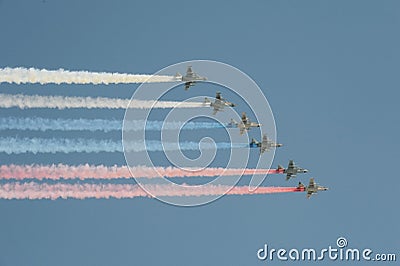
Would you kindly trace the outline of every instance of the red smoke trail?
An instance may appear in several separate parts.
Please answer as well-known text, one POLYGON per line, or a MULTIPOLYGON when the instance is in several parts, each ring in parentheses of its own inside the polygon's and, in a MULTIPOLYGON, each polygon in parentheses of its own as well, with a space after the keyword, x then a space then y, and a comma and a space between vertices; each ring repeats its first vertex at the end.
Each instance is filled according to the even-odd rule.
MULTIPOLYGON (((153 197, 142 190, 138 185, 126 184, 64 184, 60 183, 56 184, 41 184, 33 182, 25 183, 20 183, 8 183, 0 185, 0 199, 56 199, 60 198, 65 199, 69 198, 78 199, 86 199, 90 198, 101 199, 115 198, 117 199, 143 197, 153 197)), ((206 185, 198 187, 186 187, 174 185, 147 185, 156 196, 198 196, 221 195, 229 188, 227 186, 219 185, 206 185)), ((240 187, 233 187, 226 195, 244 195, 259 194, 282 193, 305 191, 304 188, 288 187, 260 187, 253 191, 249 191, 249 187, 244 186, 240 187)))
MULTIPOLYGON (((127 166, 112 166, 110 167, 102 165, 95 166, 86 164, 84 165, 72 166, 61 164, 56 165, 4 165, 0 166, 0 179, 13 179, 17 180, 28 179, 35 179, 39 180, 48 179, 56 180, 65 179, 102 179, 133 178, 127 166)), ((269 169, 236 169, 214 168, 207 168, 200 170, 184 170, 172 167, 154 167, 139 166, 135 167, 132 167, 131 170, 135 178, 148 178, 171 177, 192 177, 196 176, 211 177, 216 177, 222 175, 226 176, 233 175, 276 174, 283 173, 283 170, 269 169)))

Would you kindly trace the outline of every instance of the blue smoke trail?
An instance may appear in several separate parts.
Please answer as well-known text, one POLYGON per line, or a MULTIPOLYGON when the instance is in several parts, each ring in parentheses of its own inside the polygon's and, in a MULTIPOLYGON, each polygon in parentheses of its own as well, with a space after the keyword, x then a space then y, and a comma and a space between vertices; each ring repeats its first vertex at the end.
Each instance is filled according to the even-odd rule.
MULTIPOLYGON (((122 130, 122 121, 114 119, 107 120, 103 119, 50 119, 37 117, 31 118, 2 117, 0 120, 0 130, 31 130, 38 131, 59 130, 64 131, 73 130, 102 131, 106 132, 122 130)), ((209 129, 218 128, 224 128, 224 125, 214 122, 189 122, 185 124, 181 122, 146 121, 146 130, 154 131, 163 129, 166 130, 180 129, 183 125, 183 130, 209 129)), ((142 131, 145 125, 145 120, 132 120, 130 121, 125 121, 125 130, 130 131, 142 131)))
MULTIPOLYGON (((4 138, 0 138, 0 151, 8 154, 35 153, 55 153, 59 152, 63 153, 80 152, 88 153, 111 152, 123 152, 122 141, 86 139, 79 138, 77 139, 51 138, 47 139, 43 138, 24 138, 6 137, 4 138)), ((164 143, 152 140, 145 143, 142 141, 134 141, 125 143, 125 151, 129 152, 152 151, 177 150, 177 143, 164 143)), ((244 148, 249 147, 249 144, 234 144, 227 142, 216 143, 216 149, 244 148)), ((179 146, 181 150, 199 150, 199 142, 180 142, 179 146)), ((202 143, 202 148, 207 149, 214 149, 215 145, 212 143, 202 143)))

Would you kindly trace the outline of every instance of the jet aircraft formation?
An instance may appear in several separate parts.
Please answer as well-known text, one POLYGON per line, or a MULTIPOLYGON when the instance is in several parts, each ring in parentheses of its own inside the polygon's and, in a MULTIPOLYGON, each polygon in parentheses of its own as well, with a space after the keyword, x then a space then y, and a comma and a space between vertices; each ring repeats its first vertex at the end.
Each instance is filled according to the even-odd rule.
MULTIPOLYGON (((262 126, 260 123, 251 121, 247 116, 245 112, 243 112, 239 123, 233 119, 225 126, 228 128, 239 128, 239 134, 243 135, 245 131, 248 131, 252 128, 258 128, 262 126)), ((267 134, 263 134, 261 143, 254 138, 249 143, 249 148, 259 148, 261 156, 262 153, 271 151, 274 148, 283 146, 283 144, 277 143, 268 138, 267 134)), ((204 100, 204 104, 209 104, 213 111, 213 115, 215 115, 226 107, 234 107, 237 105, 231 102, 230 102, 222 97, 221 92, 218 91, 214 101, 206 97, 204 100)), ((207 78, 199 75, 193 71, 192 66, 188 66, 185 77, 178 73, 177 73, 175 77, 185 82, 185 90, 187 91, 190 87, 195 86, 196 82, 208 80, 207 78)), ((307 173, 309 170, 297 166, 293 160, 289 160, 287 169, 280 165, 276 169, 278 173, 286 174, 286 181, 296 177, 300 173, 307 173)), ((317 184, 313 178, 310 178, 308 186, 306 186, 300 182, 297 187, 298 190, 307 192, 306 197, 309 198, 320 191, 325 191, 329 188, 317 184)))

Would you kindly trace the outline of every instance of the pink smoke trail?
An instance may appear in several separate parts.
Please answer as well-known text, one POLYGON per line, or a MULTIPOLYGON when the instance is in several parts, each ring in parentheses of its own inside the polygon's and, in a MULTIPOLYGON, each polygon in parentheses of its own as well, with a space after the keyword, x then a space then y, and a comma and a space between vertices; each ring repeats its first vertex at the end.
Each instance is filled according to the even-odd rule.
MULTIPOLYGON (((0 179, 12 179, 16 180, 31 179, 43 180, 44 179, 58 180, 63 179, 78 179, 82 180, 87 179, 116 179, 123 178, 128 179, 133 177, 127 166, 108 166, 100 165, 96 166, 87 164, 75 166, 61 164, 55 165, 0 165, 0 179)), ((207 168, 199 170, 192 169, 184 170, 179 168, 169 167, 154 167, 139 166, 130 168, 135 178, 148 178, 171 177, 190 177, 199 176, 208 177, 243 175, 255 175, 276 174, 283 173, 283 170, 269 169, 236 169, 214 168, 207 168)))
MULTIPOLYGON (((87 198, 104 199, 115 198, 117 199, 143 197, 153 197, 142 190, 138 185, 128 184, 64 184, 60 183, 56 184, 41 184, 33 182, 25 183, 18 183, 8 183, 0 185, 0 199, 50 199, 54 200, 59 198, 64 199, 72 198, 73 199, 89 199, 87 198)), ((193 189, 193 187, 172 185, 147 185, 156 196, 199 196, 222 195, 229 187, 222 185, 206 185, 193 189)), ((259 194, 282 193, 297 192, 304 191, 304 188, 288 187, 258 187, 255 191, 250 191, 248 186, 234 187, 226 195, 244 195, 259 194)))

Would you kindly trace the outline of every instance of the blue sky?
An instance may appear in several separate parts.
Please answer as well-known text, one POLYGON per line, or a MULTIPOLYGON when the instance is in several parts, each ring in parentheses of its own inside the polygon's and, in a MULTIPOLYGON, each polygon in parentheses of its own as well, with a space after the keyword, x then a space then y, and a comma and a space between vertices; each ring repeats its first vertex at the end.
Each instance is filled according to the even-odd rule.
MULTIPOLYGON (((234 4, 230 3, 174 1, 135 3, 127 1, 16 1, 2 0, 0 4, 0 22, 2 29, 0 48, 0 67, 32 66, 40 68, 143 73, 151 73, 171 64, 192 59, 210 59, 230 64, 242 70, 256 81, 267 97, 275 116, 278 140, 286 145, 276 153, 274 164, 286 164, 289 158, 310 170, 309 174, 297 177, 305 183, 312 176, 331 189, 307 201, 301 193, 274 195, 244 196, 227 196, 211 204, 194 208, 174 207, 152 199, 114 200, 0 201, 0 266, 14 265, 261 265, 266 263, 257 260, 256 251, 266 243, 275 247, 296 248, 323 248, 334 243, 339 236, 346 237, 351 247, 370 248, 378 252, 397 252, 400 245, 398 205, 400 180, 396 171, 399 157, 399 120, 398 116, 400 40, 399 33, 400 3, 396 1, 250 1, 234 4)), ((51 95, 130 97, 138 85, 28 85, 0 84, 0 92, 51 95)), ((0 163, 65 163, 124 164, 123 154, 17 155, 0 154, 0 163)), ((124 111, 90 110, 51 111, 47 110, 21 110, 13 109, 0 109, 0 116, 33 116, 75 118, 123 118, 124 111)), ((297 179, 287 184, 282 176, 269 176, 264 185, 296 185, 297 179)), ((33 132, 14 132, 0 132, 1 136, 29 135, 34 136, 33 132)), ((119 132, 101 135, 117 139, 121 137, 119 132)), ((90 137, 90 133, 85 132, 68 135, 90 137)), ((335 262, 326 261, 319 264, 330 265, 335 262)))

